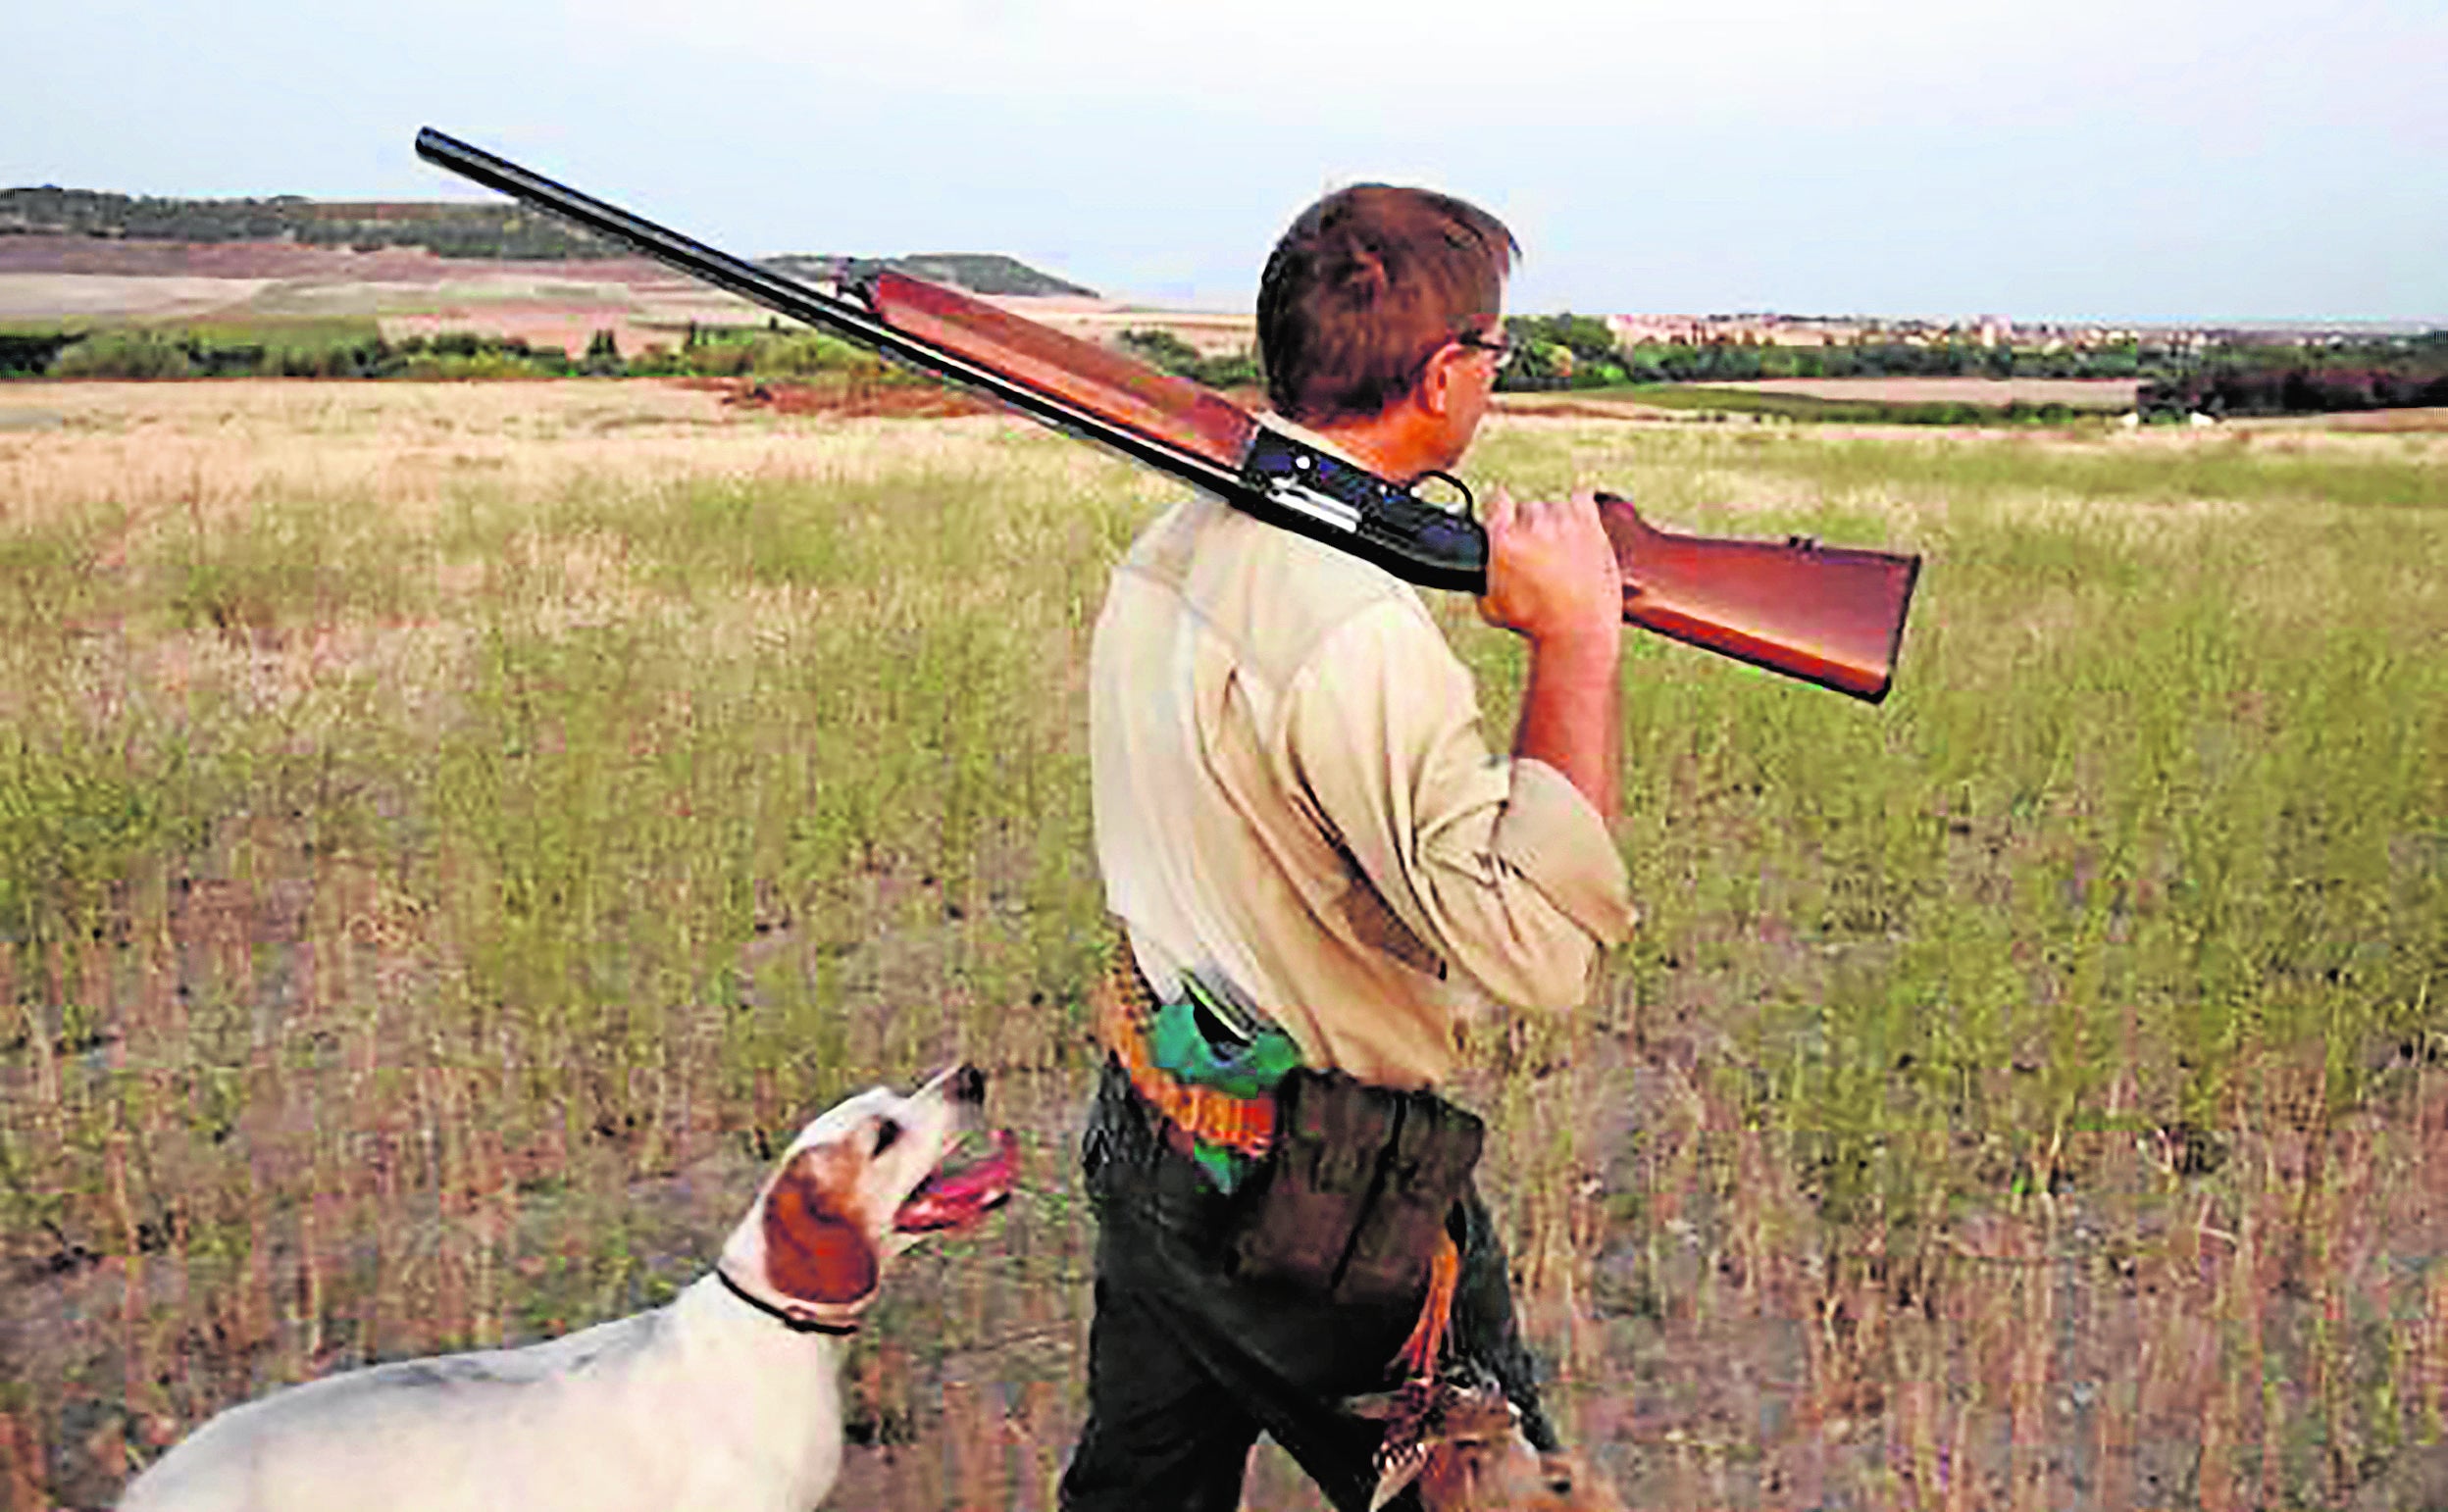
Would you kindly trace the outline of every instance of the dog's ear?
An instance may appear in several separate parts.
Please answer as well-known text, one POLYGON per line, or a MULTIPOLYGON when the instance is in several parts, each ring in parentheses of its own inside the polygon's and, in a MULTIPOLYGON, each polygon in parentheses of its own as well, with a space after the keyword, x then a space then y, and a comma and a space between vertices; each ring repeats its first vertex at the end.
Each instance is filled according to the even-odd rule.
POLYGON ((762 1219, 767 1283, 783 1293, 805 1302, 839 1304, 858 1301, 876 1289, 880 1263, 865 1232, 843 1206, 842 1161, 826 1159, 826 1150, 803 1149, 778 1177, 765 1203, 762 1219))

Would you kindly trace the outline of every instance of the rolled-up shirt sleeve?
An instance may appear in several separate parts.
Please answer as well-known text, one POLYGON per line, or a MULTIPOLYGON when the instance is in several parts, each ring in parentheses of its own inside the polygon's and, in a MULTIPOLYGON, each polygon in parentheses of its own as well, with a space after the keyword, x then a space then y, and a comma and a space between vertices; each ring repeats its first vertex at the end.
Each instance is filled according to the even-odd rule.
POLYGON ((1397 920, 1433 952, 1499 1000, 1526 1009, 1566 1010, 1586 998, 1598 951, 1626 938, 1634 921, 1626 868, 1597 808, 1556 769, 1537 761, 1493 754, 1481 731, 1472 680, 1415 602, 1390 600, 1352 618, 1321 645, 1287 688, 1279 754, 1288 783, 1316 809, 1315 818, 1397 920))

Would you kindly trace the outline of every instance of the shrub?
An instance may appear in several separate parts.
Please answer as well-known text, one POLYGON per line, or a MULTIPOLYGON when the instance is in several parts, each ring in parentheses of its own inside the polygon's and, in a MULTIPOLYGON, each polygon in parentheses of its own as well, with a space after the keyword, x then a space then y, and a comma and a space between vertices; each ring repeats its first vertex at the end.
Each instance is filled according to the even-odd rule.
POLYGON ((1157 328, 1142 328, 1123 330, 1115 341, 1123 351, 1155 368, 1211 387, 1247 387, 1263 383, 1262 369, 1252 348, 1209 358, 1172 331, 1157 328))
POLYGON ((115 330, 97 333, 62 350, 50 365, 51 377, 65 378, 152 379, 192 377, 197 368, 186 345, 150 331, 115 330))

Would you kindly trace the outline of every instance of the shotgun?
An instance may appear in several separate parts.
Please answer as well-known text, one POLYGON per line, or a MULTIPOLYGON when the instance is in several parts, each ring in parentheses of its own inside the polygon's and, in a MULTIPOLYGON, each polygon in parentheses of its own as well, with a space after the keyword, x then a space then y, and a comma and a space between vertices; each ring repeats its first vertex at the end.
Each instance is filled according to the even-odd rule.
MULTIPOLYGON (((421 158, 560 217, 781 315, 833 333, 900 364, 958 384, 1049 427, 1164 473, 1265 521, 1357 555, 1417 585, 1477 593, 1486 589, 1488 539, 1478 523, 1288 433, 1211 390, 1091 342, 1061 333, 950 288, 886 270, 867 275, 842 298, 720 251, 428 127, 415 140, 421 158)), ((1624 619, 1665 635, 1876 703, 1888 692, 1920 558, 1788 537, 1784 542, 1714 538, 1655 529, 1618 495, 1600 494, 1601 513, 1623 578, 1624 619)))

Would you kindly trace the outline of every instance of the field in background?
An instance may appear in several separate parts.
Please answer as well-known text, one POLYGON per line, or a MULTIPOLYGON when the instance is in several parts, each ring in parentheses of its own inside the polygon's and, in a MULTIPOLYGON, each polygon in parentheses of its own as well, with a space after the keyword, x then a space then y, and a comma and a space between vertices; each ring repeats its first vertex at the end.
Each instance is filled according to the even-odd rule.
POLYGON ((1790 394, 1829 400, 1863 400, 1888 403, 1952 402, 2001 408, 2012 402, 2025 405, 2058 404, 2070 409, 2116 411, 2133 409, 2138 379, 2083 379, 1943 378, 1785 378, 1717 383, 1708 386, 1773 394, 1790 394))
POLYGON ((1628 404, 1670 414, 1854 425, 1964 426, 2103 424, 2117 410, 2131 409, 2136 385, 2126 380, 1999 380, 1942 378, 1638 383, 1527 396, 1506 394, 1506 403, 1518 404, 1522 398, 1571 405, 1628 404))
MULTIPOLYGON (((0 1501, 104 1505, 127 1471, 223 1403, 363 1360, 532 1337, 657 1302, 701 1270, 779 1138, 842 1091, 965 1055, 991 1070, 994 1116, 1022 1129, 1029 1194, 975 1234, 915 1252, 850 1357, 847 1505, 1045 1507, 1077 1420, 1089 1248, 1069 1147, 1093 1062, 1081 1000, 1107 944, 1089 848, 1081 666, 1107 566, 1165 488, 1076 444, 991 417, 910 422, 782 416, 657 383, 285 383, 12 385, 8 405, 58 424, 0 430, 0 1501)), ((1805 431, 1524 416, 1493 422, 1471 474, 1537 490, 1605 481, 1680 526, 1912 547, 1929 556, 1896 696, 1877 711, 1642 636, 1628 658, 1623 842, 1645 922, 1582 1016, 1481 1024, 1458 1094, 1491 1117, 1486 1169, 1561 1420, 1642 1507, 2416 1504, 2442 1472, 2448 1367, 2448 439, 2434 434, 1805 431)), ((1519 685, 1518 648, 1438 599, 1502 735, 1519 685)), ((1314 1507, 1278 1457, 1262 1457, 1252 1506, 1314 1507)))
MULTIPOLYGON (((283 242, 188 243, 17 234, 0 239, 0 328, 83 330, 128 327, 274 345, 350 344, 314 340, 308 328, 318 323, 353 327, 394 341, 457 331, 510 337, 581 354, 598 330, 609 330, 622 355, 635 358, 652 344, 679 348, 691 328, 762 328, 770 318, 762 308, 638 257, 557 260, 439 257, 410 246, 365 251, 283 242)), ((985 296, 1065 333, 1109 343, 1126 329, 1162 329, 1209 357, 1246 349, 1254 339, 1254 319, 1246 312, 1148 309, 1088 293, 985 296)), ((937 257, 925 276, 944 278, 997 258, 937 257)), ((981 281, 987 288, 1059 282, 1015 264, 1019 284, 981 281)), ((819 259, 780 259, 807 278, 819 259)))

